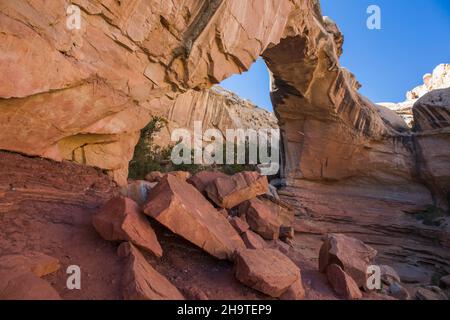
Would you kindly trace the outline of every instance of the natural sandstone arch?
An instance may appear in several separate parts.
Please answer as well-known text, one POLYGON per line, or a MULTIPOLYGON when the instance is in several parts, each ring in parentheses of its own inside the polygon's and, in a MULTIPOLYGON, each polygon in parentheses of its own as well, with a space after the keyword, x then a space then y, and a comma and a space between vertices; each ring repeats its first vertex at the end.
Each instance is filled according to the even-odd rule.
POLYGON ((7 76, 0 78, 0 149, 8 150, 60 160, 66 159, 106 169, 120 185, 126 183, 128 165, 140 129, 145 126, 152 114, 161 114, 182 92, 207 88, 234 74, 246 70, 262 54, 274 76, 274 104, 284 132, 285 176, 293 185, 301 181, 345 181, 357 178, 369 185, 379 181, 393 183, 423 194, 423 189, 410 182, 414 165, 406 138, 384 123, 373 105, 356 92, 357 84, 351 74, 339 67, 338 59, 341 52, 342 38, 334 23, 322 18, 318 0, 255 0, 175 1, 137 0, 127 1, 99 0, 91 1, 81 0, 71 1, 82 10, 82 30, 68 30, 65 25, 65 10, 70 1, 19 0, 1 2, 0 7, 0 72, 7 76))
POLYGON ((82 12, 82 30, 70 30, 66 28, 66 11, 69 1, 20 0, 0 2, 0 71, 3 76, 0 80, 0 149, 59 160, 72 160, 107 170, 120 185, 126 183, 128 166, 139 131, 149 121, 151 114, 159 114, 181 93, 191 89, 207 88, 231 75, 245 70, 270 44, 279 42, 290 14, 295 6, 311 11, 315 1, 296 1, 222 0, 210 1, 198 0, 180 1, 133 0, 129 1, 97 0, 92 1, 78 0, 69 2, 79 6, 82 12))

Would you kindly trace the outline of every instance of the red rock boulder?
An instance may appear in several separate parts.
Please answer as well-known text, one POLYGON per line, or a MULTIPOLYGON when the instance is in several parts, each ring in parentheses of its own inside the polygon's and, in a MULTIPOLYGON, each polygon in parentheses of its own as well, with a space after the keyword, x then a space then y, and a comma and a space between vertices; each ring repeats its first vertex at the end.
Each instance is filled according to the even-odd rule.
POLYGON ((249 228, 249 227, 248 223, 241 218, 239 217, 229 217, 228 220, 238 233, 241 234, 245 233, 249 228))
POLYGON ((355 281, 347 274, 343 271, 341 267, 335 264, 330 264, 327 268, 326 272, 328 280, 335 292, 339 295, 348 300, 360 299, 362 298, 362 294, 355 281))
POLYGON ((357 239, 346 236, 342 234, 328 234, 325 238, 324 242, 320 250, 319 257, 319 270, 325 273, 329 265, 336 264, 341 267, 343 271, 354 279, 358 287, 363 287, 366 285, 367 275, 367 267, 373 264, 373 260, 377 253, 376 250, 357 239))
POLYGON ((249 201, 242 203, 239 207, 239 213, 241 216, 245 216, 246 220, 249 225, 251 229, 266 239, 269 240, 277 239, 279 237, 280 227, 281 225, 278 219, 276 214, 263 202, 256 198, 249 201))
POLYGON ((203 196, 195 187, 183 180, 171 175, 167 175, 153 190, 148 202, 144 207, 144 213, 154 218, 173 232, 183 237, 212 255, 220 259, 224 259, 231 258, 235 249, 246 247, 239 235, 224 216, 217 211, 203 196))
POLYGON ((262 176, 256 172, 241 172, 229 177, 218 178, 208 185, 205 190, 209 198, 218 206, 223 208, 230 209, 238 205, 247 200, 255 198, 256 196, 264 194, 268 192, 268 181, 266 176, 262 176))
POLYGON ((268 247, 266 243, 262 237, 254 232, 250 230, 247 230, 246 232, 241 235, 243 240, 245 244, 248 249, 263 249, 268 247))
POLYGON ((150 172, 145 176, 145 180, 152 183, 161 181, 164 176, 164 174, 159 171, 153 171, 151 172, 150 172))
POLYGON ((106 203, 94 217, 92 221, 93 225, 102 238, 109 241, 129 241, 158 257, 162 256, 163 252, 156 235, 145 215, 142 214, 138 205, 132 199, 121 197, 115 197, 106 203))
POLYGON ((280 297, 288 291, 295 284, 296 286, 301 285, 301 273, 299 268, 287 257, 277 250, 269 249, 260 249, 256 250, 250 249, 236 250, 235 259, 235 276, 239 281, 248 286, 272 297, 280 297))
POLYGON ((203 171, 201 171, 188 179, 187 182, 193 185, 198 190, 202 193, 204 193, 207 186, 211 183, 218 178, 227 178, 229 177, 225 174, 221 172, 203 171))
POLYGON ((147 262, 145 258, 134 245, 129 242, 125 242, 120 245, 118 251, 119 256, 127 259, 122 278, 122 288, 123 298, 126 300, 184 300, 183 296, 175 286, 165 277, 158 272, 147 262))

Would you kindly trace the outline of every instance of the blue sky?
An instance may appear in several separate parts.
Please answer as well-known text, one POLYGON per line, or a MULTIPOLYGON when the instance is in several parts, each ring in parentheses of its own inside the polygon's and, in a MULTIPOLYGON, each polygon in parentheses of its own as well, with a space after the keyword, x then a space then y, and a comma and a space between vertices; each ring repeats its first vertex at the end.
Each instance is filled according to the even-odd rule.
MULTIPOLYGON (((439 63, 450 63, 450 0, 321 0, 323 13, 335 20, 345 36, 344 53, 341 59, 341 65, 352 71, 363 86, 360 92, 375 102, 399 102, 405 100, 405 92, 422 83, 422 76, 426 73, 431 72, 439 63), (381 30, 369 30, 366 26, 366 21, 369 16, 366 12, 369 5, 378 5, 381 10, 381 30)), ((269 76, 263 61, 259 59, 246 74, 236 75, 224 81, 221 85, 260 106, 272 110, 269 92, 269 76)))

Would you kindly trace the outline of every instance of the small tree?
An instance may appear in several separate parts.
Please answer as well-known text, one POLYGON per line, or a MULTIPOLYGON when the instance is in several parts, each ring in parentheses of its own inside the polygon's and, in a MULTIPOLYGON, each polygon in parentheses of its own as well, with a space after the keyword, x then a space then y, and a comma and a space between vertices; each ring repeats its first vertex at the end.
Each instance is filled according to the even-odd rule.
POLYGON ((169 158, 170 154, 166 149, 154 144, 155 135, 163 129, 167 124, 166 120, 161 117, 155 116, 151 120, 141 131, 140 138, 138 143, 135 148, 134 155, 129 165, 129 176, 133 179, 143 179, 148 172, 152 171, 161 171, 162 169, 161 163, 169 158))

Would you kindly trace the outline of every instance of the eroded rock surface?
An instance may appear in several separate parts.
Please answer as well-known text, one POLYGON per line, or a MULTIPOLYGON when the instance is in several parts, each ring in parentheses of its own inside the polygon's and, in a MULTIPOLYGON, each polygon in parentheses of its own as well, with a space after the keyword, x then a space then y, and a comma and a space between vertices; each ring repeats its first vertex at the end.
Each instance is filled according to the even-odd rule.
POLYGON ((163 253, 162 249, 157 239, 156 235, 146 217, 141 211, 140 207, 131 199, 123 197, 115 197, 106 203, 97 214, 93 217, 92 222, 97 231, 105 240, 112 241, 129 241, 134 244, 153 254, 158 257, 161 257, 163 253))
POLYGON ((244 247, 244 243, 239 235, 224 216, 219 213, 203 196, 197 189, 185 181, 169 174, 152 190, 148 203, 144 207, 144 212, 148 215, 152 217, 175 233, 190 241, 212 255, 220 259, 231 258, 235 250, 244 247))
MULTIPOLYGON (((377 252, 376 250, 365 244, 361 241, 341 234, 329 234, 325 239, 320 251, 319 262, 319 270, 322 272, 327 272, 327 269, 330 265, 335 264, 339 266, 354 280, 358 287, 362 287, 366 286, 367 275, 369 266, 372 265, 377 252)), ((337 269, 330 272, 335 275, 339 273, 337 269)))
POLYGON ((226 209, 230 209, 246 201, 254 198, 259 195, 262 195, 268 192, 268 181, 266 176, 262 176, 256 172, 246 172, 237 173, 233 176, 221 177, 217 178, 205 188, 208 197, 218 206, 226 209))
POLYGON ((59 160, 66 159, 108 170, 118 183, 126 184, 127 170, 139 132, 148 122, 152 114, 165 114, 177 96, 190 89, 205 89, 234 74, 246 71, 268 45, 279 41, 289 15, 295 4, 290 1, 270 1, 262 3, 256 0, 243 2, 238 0, 212 1, 194 0, 163 3, 159 1, 132 1, 127 3, 103 0, 88 1, 82 0, 73 1, 81 10, 81 30, 66 27, 66 1, 58 0, 48 4, 41 0, 3 1, 0 6, 1 36, 0 72, 4 75, 0 83, 0 122, 5 129, 0 134, 0 148, 59 160))
POLYGON ((126 262, 122 279, 123 296, 125 300, 184 300, 183 296, 175 286, 162 275, 155 270, 145 259, 138 249, 128 242, 124 242, 119 248, 119 256, 125 258, 126 262))
POLYGON ((248 286, 273 297, 279 297, 283 294, 295 283, 301 280, 301 276, 300 269, 287 257, 277 250, 271 249, 244 249, 236 251, 235 264, 235 274, 237 279, 248 286))

